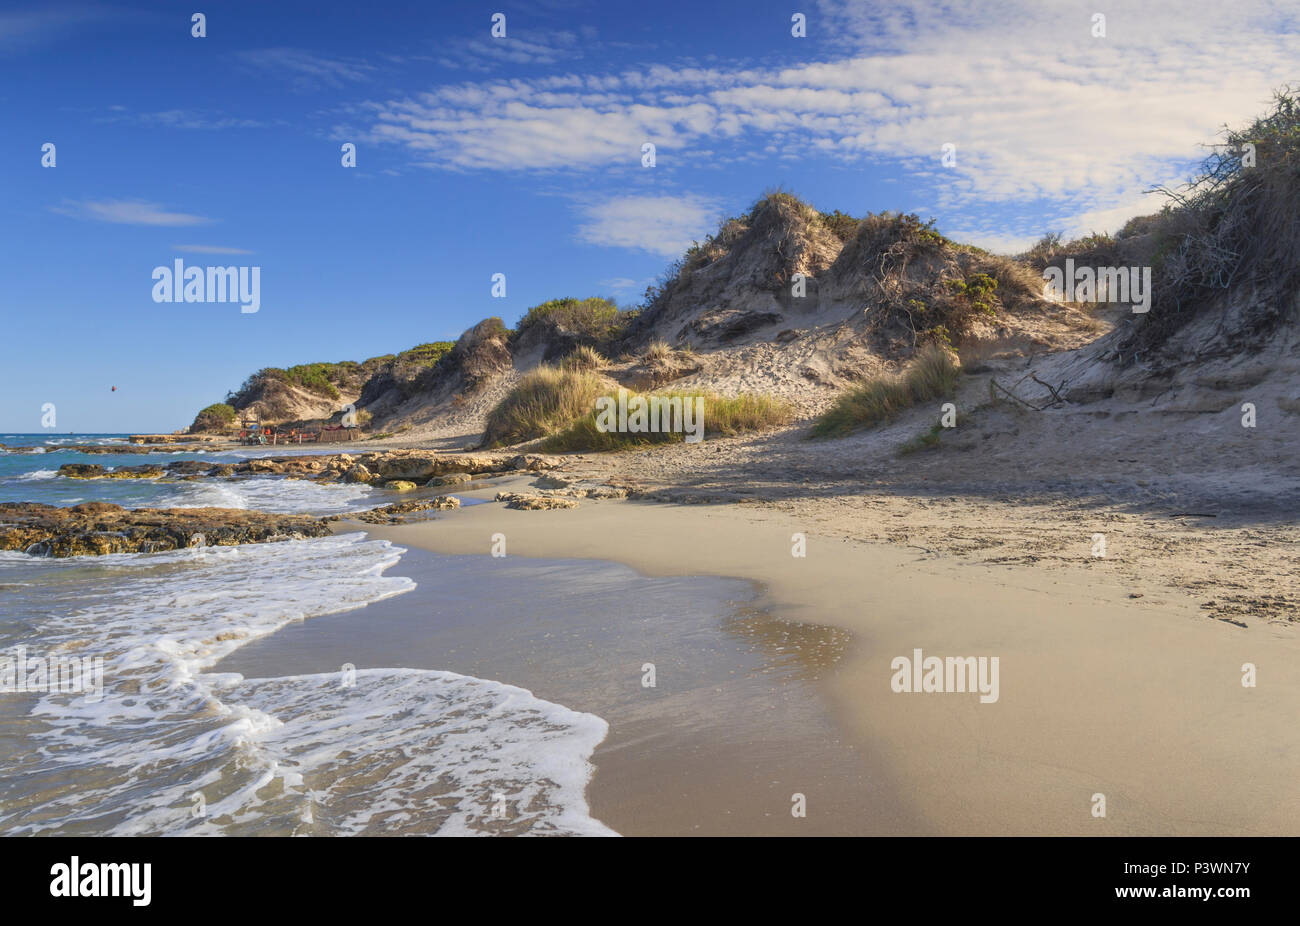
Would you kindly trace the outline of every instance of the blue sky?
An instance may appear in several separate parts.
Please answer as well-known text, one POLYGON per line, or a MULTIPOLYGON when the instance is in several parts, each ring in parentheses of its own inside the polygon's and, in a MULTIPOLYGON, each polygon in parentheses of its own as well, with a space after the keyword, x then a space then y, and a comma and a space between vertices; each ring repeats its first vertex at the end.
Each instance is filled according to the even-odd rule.
POLYGON ((1300 30, 1294 4, 1249 0, 1231 4, 1180 2, 812 2, 616 3, 571 1, 356 4, 198 1, 183 7, 174 3, 19 3, 0 10, 0 148, 5 385, 0 397, 0 431, 39 432, 43 404, 55 403, 58 431, 175 430, 261 366, 369 357, 456 335, 488 314, 513 324, 529 306, 554 296, 604 294, 630 306, 682 248, 771 187, 784 186, 829 211, 917 210, 953 237, 1013 252, 1047 231, 1108 230, 1159 205, 1143 191, 1182 179, 1224 122, 1237 125, 1266 109, 1271 89, 1300 78, 1300 30), (180 258, 189 264, 261 266, 261 310, 246 314, 233 304, 154 303, 152 270, 180 258), (491 297, 491 275, 506 273, 507 298, 491 297), (340 165, 342 143, 357 145, 357 167, 340 165), (205 13, 207 37, 190 35, 193 11, 205 13), (494 12, 506 14, 506 37, 490 36, 494 12), (40 166, 44 143, 56 144, 56 167, 40 166), (806 38, 791 36, 793 13, 806 16, 806 38), (642 166, 643 143, 656 144, 655 167, 642 166), (943 144, 956 145, 956 165, 941 164, 943 144), (1097 8, 1105 7, 1105 35, 1094 35, 1097 8))

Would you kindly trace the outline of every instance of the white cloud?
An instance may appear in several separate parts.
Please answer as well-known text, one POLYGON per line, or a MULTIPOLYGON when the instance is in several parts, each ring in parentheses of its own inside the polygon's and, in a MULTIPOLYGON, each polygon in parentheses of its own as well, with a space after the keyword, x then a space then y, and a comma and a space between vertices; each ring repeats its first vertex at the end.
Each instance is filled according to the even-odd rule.
POLYGON ((597 285, 600 289, 620 296, 628 294, 640 295, 646 288, 654 283, 654 277, 637 280, 625 277, 617 277, 599 281, 597 285))
POLYGON ((210 223, 208 218, 190 214, 168 211, 158 204, 136 200, 107 200, 103 201, 65 201, 61 206, 52 208, 54 212, 75 217, 120 224, 178 227, 210 223))
POLYGON ((265 121, 211 114, 204 111, 196 110, 175 109, 155 112, 143 112, 133 113, 123 106, 116 105, 109 107, 111 115, 100 117, 95 121, 107 123, 118 123, 125 122, 149 126, 159 126, 170 128, 205 130, 221 130, 235 128, 261 128, 270 125, 265 121))
POLYGON ((693 195, 630 195, 611 199, 584 207, 585 220, 578 230, 578 239, 591 244, 639 249, 671 258, 679 256, 691 243, 707 234, 716 222, 717 204, 710 199, 693 195))
POLYGON ((565 31, 549 31, 534 33, 507 30, 507 36, 499 38, 480 38, 448 45, 441 49, 446 55, 438 61, 442 66, 460 69, 486 71, 500 65, 534 65, 545 66, 581 58, 591 42, 580 40, 574 33, 565 31))
POLYGON ((255 70, 287 78, 298 91, 316 90, 322 87, 339 88, 348 83, 368 80, 375 67, 357 59, 332 59, 300 49, 284 47, 240 51, 236 54, 238 59, 255 70))
POLYGON ((859 163, 881 159, 903 164, 946 214, 974 219, 985 204, 1044 203, 1071 223, 1132 208, 1143 190, 1176 177, 1225 124, 1241 124, 1266 108, 1272 89, 1295 77, 1300 44, 1295 16, 1278 0, 1240 0, 1227 7, 1211 0, 1115 0, 1107 5, 1106 37, 1093 37, 1092 9, 1064 3, 1011 0, 993 6, 905 0, 887 5, 824 1, 809 19, 809 39, 827 60, 770 70, 656 66, 614 74, 580 74, 447 85, 411 98, 372 103, 371 139, 404 145, 420 163, 434 168, 505 170, 638 168, 642 142, 657 144, 660 166, 725 164, 766 156, 859 163), (957 145, 956 167, 940 166, 942 145, 957 145))
POLYGON ((106 23, 128 24, 140 22, 144 15, 133 11, 113 10, 91 5, 73 3, 62 5, 58 8, 40 8, 35 5, 26 10, 8 10, 0 13, 0 53, 23 52, 73 35, 77 32, 103 28, 106 23))

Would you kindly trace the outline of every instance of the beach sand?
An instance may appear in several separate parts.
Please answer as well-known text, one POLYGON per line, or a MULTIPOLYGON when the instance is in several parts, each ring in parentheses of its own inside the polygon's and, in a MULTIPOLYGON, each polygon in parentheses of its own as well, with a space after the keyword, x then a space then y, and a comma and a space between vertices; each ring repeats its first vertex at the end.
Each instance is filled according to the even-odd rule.
MULTIPOLYGON (((1212 618, 1189 591, 1157 580, 1135 584, 1154 549, 1125 548, 1122 536, 1112 536, 1108 557, 1126 562, 1126 569, 1095 569, 1086 535, 1077 541, 1078 566, 1057 560, 1050 567, 981 562, 929 547, 852 539, 910 505, 914 514, 947 510, 949 534, 1013 532, 1023 520, 993 504, 896 498, 887 502, 811 506, 809 515, 768 504, 689 505, 586 499, 574 510, 516 511, 495 503, 471 506, 426 522, 366 528, 372 536, 444 554, 477 554, 488 564, 493 534, 505 534, 508 557, 603 560, 626 564, 646 576, 719 576, 751 580, 762 587, 752 606, 773 618, 852 634, 828 670, 786 685, 810 686, 825 711, 806 706, 770 728, 732 708, 701 738, 680 722, 684 713, 645 711, 634 726, 613 715, 610 736, 597 751, 589 798, 594 815, 623 833, 849 832, 911 834, 1294 834, 1300 831, 1300 745, 1295 729, 1300 690, 1300 648, 1294 622, 1250 619, 1245 627, 1212 618), (976 693, 895 693, 890 662, 917 649, 927 656, 997 656, 1000 668, 998 700, 983 704, 976 693), (808 817, 789 815, 794 792, 806 795, 808 817), (806 532, 806 557, 792 556, 792 534, 806 532), (1241 684, 1246 662, 1257 667, 1257 687, 1241 684), (1105 817, 1094 816, 1098 794, 1105 796, 1105 817)), ((691 637, 678 631, 667 635, 670 655, 655 659, 660 671, 691 652, 691 637)), ((465 495, 489 498, 499 489, 530 491, 531 479, 512 476, 465 495)), ((527 625, 522 611, 519 630, 506 623, 491 630, 504 642, 527 625)), ((545 685, 503 676, 546 697, 545 685)), ((1092 512, 1102 522, 1119 512, 1092 512)), ((578 634, 566 646, 588 646, 578 634)))
POLYGON ((858 799, 873 788, 865 762, 842 738, 814 682, 843 657, 848 633, 777 620, 751 604, 758 591, 752 582, 711 578, 646 578, 624 565, 591 561, 440 555, 409 547, 400 564, 389 571, 416 579, 418 590, 351 611, 296 623, 236 651, 217 668, 255 678, 335 672, 346 663, 360 670, 387 667, 442 669, 517 684, 550 701, 600 715, 612 728, 596 759, 604 785, 594 796, 594 816, 625 834, 848 834, 879 829, 881 816, 858 799), (812 791, 824 798, 805 821, 788 814, 792 793, 812 791), (654 687, 642 685, 647 662, 655 665, 654 687))

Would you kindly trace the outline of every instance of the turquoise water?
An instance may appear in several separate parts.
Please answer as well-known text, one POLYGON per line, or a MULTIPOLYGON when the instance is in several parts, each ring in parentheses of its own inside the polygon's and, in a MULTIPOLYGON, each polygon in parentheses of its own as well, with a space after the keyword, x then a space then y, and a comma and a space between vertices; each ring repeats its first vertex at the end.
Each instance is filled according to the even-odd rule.
MULTIPOLYGON (((364 622, 367 605, 417 588, 399 569, 403 549, 359 532, 322 538, 151 553, 53 559, 0 550, 0 835, 468 833, 517 832, 607 835, 610 831, 588 815, 584 796, 592 752, 607 732, 602 718, 539 699, 504 682, 395 662, 392 666, 248 679, 212 667, 235 650, 299 621, 352 610, 364 622)), ((383 505, 395 494, 355 485, 323 485, 285 478, 78 480, 56 475, 64 462, 135 466, 179 459, 229 462, 251 456, 290 455, 281 447, 203 453, 89 454, 67 448, 74 443, 125 443, 124 435, 3 435, 5 447, 35 446, 40 452, 0 451, 0 501, 34 501, 63 505, 102 500, 129 506, 238 507, 277 512, 332 513, 383 505)), ((451 581, 438 574, 431 593, 451 592, 451 581)))
POLYGON ((68 445, 89 444, 104 446, 127 445, 126 435, 96 434, 61 435, 39 434, 0 434, 0 502, 39 502, 63 507, 96 500, 128 507, 210 507, 245 508, 280 513, 332 514, 365 509, 388 502, 390 494, 358 485, 324 485, 269 476, 231 480, 182 481, 172 478, 83 480, 57 476, 60 466, 70 463, 92 463, 109 468, 150 464, 164 465, 177 459, 229 463, 253 457, 282 456, 320 452, 316 450, 254 447, 215 452, 180 452, 169 450, 146 453, 89 453, 68 449, 68 445), (33 447, 40 452, 22 452, 12 448, 33 447))

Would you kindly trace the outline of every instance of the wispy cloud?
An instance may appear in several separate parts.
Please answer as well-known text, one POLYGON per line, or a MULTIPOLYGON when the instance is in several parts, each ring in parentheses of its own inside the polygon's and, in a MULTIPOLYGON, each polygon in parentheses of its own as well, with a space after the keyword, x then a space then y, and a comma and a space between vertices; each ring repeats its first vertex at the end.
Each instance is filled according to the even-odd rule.
POLYGON ((632 195, 614 198, 583 207, 584 219, 578 230, 578 238, 585 243, 638 249, 668 257, 678 257, 693 241, 703 237, 715 224, 719 204, 705 197, 687 194, 675 196, 632 195))
POLYGON ((592 50, 593 39, 590 35, 582 38, 569 31, 550 31, 535 33, 513 33, 508 30, 507 36, 499 38, 481 38, 455 44, 445 49, 439 62, 442 66, 464 70, 487 71, 503 65, 534 65, 543 66, 576 61, 592 50))
POLYGON ((187 253, 213 254, 234 255, 245 255, 255 253, 249 250, 231 247, 204 245, 172 245, 174 250, 187 253))
POLYGON ((74 217, 118 224, 179 227, 206 224, 213 220, 197 215, 170 211, 158 204, 139 200, 65 201, 59 206, 51 208, 53 212, 74 217))
POLYGON ((36 8, 0 12, 0 53, 21 52, 52 42, 81 30, 97 27, 110 20, 129 21, 138 17, 136 13, 80 4, 72 4, 56 8, 36 8))
POLYGON ((655 281, 652 277, 639 280, 626 277, 618 277, 599 281, 597 285, 601 290, 618 295, 632 294, 639 295, 655 281))
POLYGON ((826 60, 777 69, 654 66, 612 74, 580 73, 443 85, 416 96, 371 103, 370 139, 403 145, 422 166, 460 170, 637 169, 643 142, 657 145, 661 169, 677 163, 723 165, 761 157, 854 164, 887 159, 911 174, 941 210, 972 223, 987 203, 1034 203, 1069 232, 1090 216, 1116 216, 1145 208, 1142 191, 1178 179, 1224 123, 1238 124, 1265 108, 1272 89, 1296 77, 1300 40, 1296 19, 1279 0, 1240 0, 1229 7, 1203 0, 1116 0, 1108 5, 1105 37, 1094 36, 1091 10, 1035 0, 1007 0, 994 12, 954 0, 903 0, 886 6, 826 1, 809 18, 809 39, 826 60), (956 146, 956 165, 940 164, 944 144, 956 146))
POLYGON ((289 80, 294 89, 301 91, 312 91, 327 87, 337 89, 347 84, 369 80, 378 68, 358 59, 325 57, 305 50, 287 47, 270 48, 240 51, 236 55, 237 59, 247 67, 260 73, 269 74, 289 80))
POLYGON ((177 109, 153 112, 134 112, 121 105, 110 107, 109 114, 97 117, 95 121, 101 123, 127 123, 168 128, 215 131, 229 129, 264 128, 271 124, 265 121, 234 117, 199 110, 177 109))

